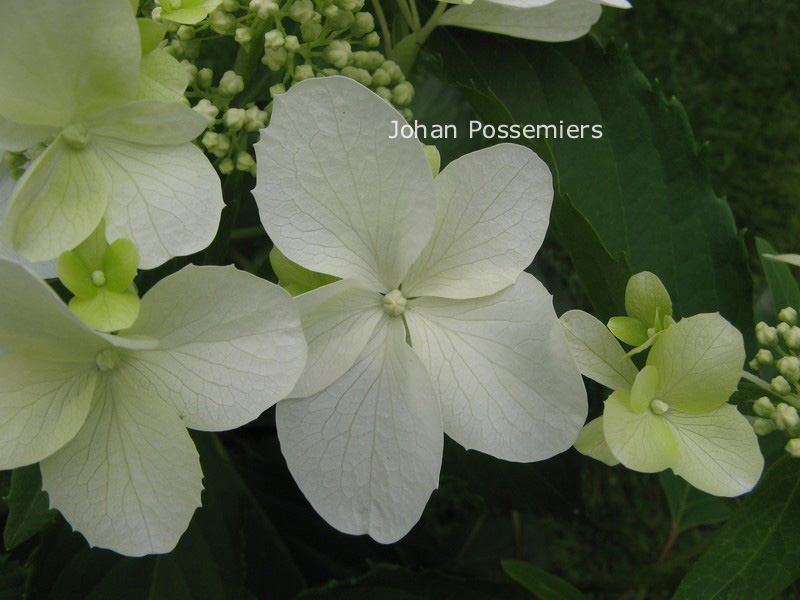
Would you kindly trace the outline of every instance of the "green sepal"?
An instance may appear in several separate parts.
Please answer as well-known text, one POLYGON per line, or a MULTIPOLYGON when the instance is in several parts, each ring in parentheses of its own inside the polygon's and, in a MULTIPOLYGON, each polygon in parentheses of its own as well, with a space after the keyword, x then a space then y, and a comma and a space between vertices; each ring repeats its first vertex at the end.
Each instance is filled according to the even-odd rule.
POLYGON ((634 317, 612 317, 608 322, 607 327, 619 340, 631 346, 637 347, 645 343, 648 338, 646 325, 638 319, 634 317))
POLYGON ((86 298, 74 297, 69 303, 69 308, 90 327, 103 332, 112 332, 130 327, 136 320, 139 314, 140 300, 138 296, 131 292, 117 292, 104 287, 99 287, 94 297, 86 298))
POLYGON ((105 287, 112 291, 123 292, 128 290, 136 277, 139 260, 139 253, 134 243, 126 239, 118 239, 107 248, 102 259, 102 268, 105 274, 105 287))
POLYGON ((59 278, 66 288, 77 297, 86 298, 92 298, 97 292, 98 288, 94 284, 91 277, 92 271, 77 251, 71 250, 61 254, 58 260, 57 266, 57 270, 59 278))
POLYGON ((137 18, 137 24, 139 28, 142 56, 146 55, 157 48, 167 32, 167 28, 163 24, 157 23, 151 19, 145 18, 137 18))
POLYGON ((672 315, 672 303, 668 292, 659 278, 651 272, 645 271, 634 275, 630 278, 626 287, 625 298, 625 305, 628 315, 636 318, 648 328, 653 327, 658 330, 662 318, 672 315))
POLYGON ((312 271, 305 268, 291 261, 287 258, 274 246, 269 256, 272 267, 279 280, 279 284, 287 290, 292 296, 296 296, 306 292, 339 280, 339 278, 329 275, 312 271))

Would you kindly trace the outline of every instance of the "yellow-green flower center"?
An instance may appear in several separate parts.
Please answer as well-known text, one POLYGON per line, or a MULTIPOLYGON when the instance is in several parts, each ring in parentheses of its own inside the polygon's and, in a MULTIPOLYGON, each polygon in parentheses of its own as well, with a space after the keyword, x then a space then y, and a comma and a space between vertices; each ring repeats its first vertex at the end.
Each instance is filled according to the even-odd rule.
POLYGON ((383 308, 386 314, 387 314, 391 317, 398 317, 404 313, 407 304, 407 300, 399 290, 395 289, 384 296, 383 303, 383 308))

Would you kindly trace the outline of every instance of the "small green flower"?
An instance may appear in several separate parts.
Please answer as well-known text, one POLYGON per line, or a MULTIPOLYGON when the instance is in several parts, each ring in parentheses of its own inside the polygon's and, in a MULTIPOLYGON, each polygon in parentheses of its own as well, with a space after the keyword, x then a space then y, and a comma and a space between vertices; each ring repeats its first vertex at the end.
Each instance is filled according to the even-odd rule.
POLYGON ((628 316, 611 318, 608 323, 609 330, 621 341, 635 348, 629 354, 635 354, 644 350, 651 346, 658 335, 672 323, 672 303, 668 292, 658 277, 652 273, 645 271, 632 276, 627 284, 625 296, 625 307, 628 316))

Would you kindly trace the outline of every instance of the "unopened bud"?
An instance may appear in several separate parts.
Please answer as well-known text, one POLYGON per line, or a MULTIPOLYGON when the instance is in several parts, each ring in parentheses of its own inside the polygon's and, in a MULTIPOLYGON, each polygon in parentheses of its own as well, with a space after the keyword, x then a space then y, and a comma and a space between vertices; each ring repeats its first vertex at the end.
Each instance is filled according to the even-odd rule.
POLYGON ((348 65, 352 58, 352 52, 350 44, 346 41, 337 39, 332 41, 324 51, 323 54, 324 58, 332 65, 340 69, 348 65))
POLYGON ((375 27, 373 14, 366 12, 359 12, 354 15, 354 20, 351 29, 351 33, 356 37, 360 37, 373 31, 375 27))
POLYGON ((264 38, 264 42, 265 48, 270 49, 277 49, 283 47, 285 41, 284 36, 279 30, 275 29, 265 32, 264 38))
POLYGON ((240 108, 229 108, 223 116, 223 123, 229 130, 237 131, 245 125, 246 119, 245 110, 240 108))
POLYGON ((295 52, 300 48, 300 43, 297 37, 293 35, 289 35, 285 37, 284 46, 288 52, 295 52))
POLYGON ((256 106, 251 106, 245 110, 246 120, 244 129, 249 132, 257 131, 265 127, 267 116, 265 112, 261 110, 256 106))
POLYGON ((786 346, 791 350, 800 350, 800 327, 792 326, 783 336, 786 346))
POLYGON ((775 423, 771 420, 763 418, 758 417, 753 420, 751 424, 754 430, 757 435, 762 436, 767 435, 772 432, 776 429, 775 423))
POLYGON ((787 356, 789 357, 784 357, 778 360, 776 365, 780 374, 790 382, 797 382, 800 378, 800 359, 793 356, 787 356))
POLYGON ((367 70, 350 66, 341 69, 341 74, 358 82, 367 87, 371 86, 372 80, 371 76, 367 70))
POLYGON ((777 344, 778 340, 778 335, 775 327, 765 326, 759 328, 757 325, 756 332, 756 338, 759 344, 765 346, 773 346, 777 344))
POLYGON ((266 65, 271 71, 280 71, 284 66, 288 58, 288 53, 283 47, 278 49, 266 49, 264 55, 262 58, 262 63, 266 65))
POLYGON ((207 128, 211 127, 215 124, 215 120, 219 113, 219 109, 207 99, 201 99, 192 109, 206 117, 207 121, 207 128))
POLYGON ((800 417, 795 407, 782 402, 776 406, 776 411, 772 417, 778 429, 783 430, 791 429, 800 424, 800 417))
POLYGON ((236 18, 232 15, 221 10, 214 10, 209 16, 209 23, 212 30, 219 34, 224 34, 233 30, 236 25, 236 18))
POLYGON ((246 44, 252 41, 252 35, 253 33, 251 28, 246 26, 238 26, 235 32, 234 38, 237 43, 242 44, 246 44))
POLYGON ((783 337, 791 328, 791 326, 785 322, 781 322, 776 325, 776 330, 781 337, 783 337))
POLYGON ((794 308, 790 307, 786 307, 781 310, 778 315, 779 319, 789 325, 797 325, 797 312, 794 308))
POLYGON ((301 24, 305 23, 313 18, 315 12, 313 2, 310 0, 296 0, 290 7, 288 13, 289 18, 301 24))
POLYGON ((398 64, 390 60, 386 60, 381 67, 388 74, 393 82, 398 83, 404 81, 405 77, 401 69, 398 64))
POLYGON ((261 20, 266 20, 271 16, 279 12, 279 6, 272 0, 252 0, 249 4, 249 9, 257 15, 261 20))
POLYGON ((304 42, 312 42, 318 39, 322 31, 322 25, 316 21, 308 20, 300 26, 301 37, 304 42))
POLYGON ((199 70, 197 74, 196 83, 202 88, 207 88, 211 86, 213 82, 213 71, 209 68, 206 67, 199 70))
POLYGON ((364 46, 369 47, 376 47, 380 45, 380 36, 374 31, 369 33, 362 38, 362 42, 364 46))
POLYGON ((380 68, 385 61, 385 58, 383 54, 377 51, 362 51, 353 52, 353 66, 366 69, 371 72, 380 68))
POLYGON ((218 164, 218 169, 221 173, 226 175, 231 173, 234 169, 234 165, 233 161, 229 158, 225 158, 218 164))
POLYGON ((786 443, 785 449, 788 454, 794 458, 800 457, 800 438, 792 438, 786 443))
POLYGON ((791 388, 789 383, 784 377, 779 375, 772 379, 770 384, 770 388, 776 393, 780 395, 786 395, 791 392, 791 388))
POLYGON ((231 97, 241 92, 244 88, 244 82, 241 76, 237 75, 234 71, 229 70, 224 73, 219 85, 219 90, 221 94, 231 97))
POLYGON ((239 0, 223 0, 221 7, 224 10, 228 12, 234 12, 240 9, 240 5, 239 0))
POLYGON ((193 39, 195 36, 195 30, 193 27, 186 25, 181 25, 178 29, 176 34, 181 40, 185 41, 193 39))
POLYGON ((767 365, 773 363, 773 355, 769 350, 765 349, 761 349, 756 353, 755 359, 762 365, 767 365))
POLYGON ((245 152, 240 152, 236 158, 236 169, 240 171, 247 172, 252 172, 256 164, 254 159, 249 153, 245 152))
POLYGON ((295 68, 294 77, 294 81, 300 81, 314 77, 313 66, 310 64, 302 64, 304 65, 299 65, 295 68))
POLYGON ((269 89, 270 97, 274 98, 278 95, 285 93, 287 91, 283 83, 279 83, 272 85, 269 89))
POLYGON ((391 84, 391 78, 389 74, 382 68, 377 68, 372 75, 372 81, 374 85, 385 87, 391 84))
POLYGON ((402 82, 395 86, 392 91, 392 102, 397 105, 401 106, 409 104, 412 101, 414 93, 414 89, 410 82, 402 82))
POLYGON ((762 396, 755 401, 753 405, 753 412, 760 417, 771 418, 775 411, 775 407, 767 396, 762 396))

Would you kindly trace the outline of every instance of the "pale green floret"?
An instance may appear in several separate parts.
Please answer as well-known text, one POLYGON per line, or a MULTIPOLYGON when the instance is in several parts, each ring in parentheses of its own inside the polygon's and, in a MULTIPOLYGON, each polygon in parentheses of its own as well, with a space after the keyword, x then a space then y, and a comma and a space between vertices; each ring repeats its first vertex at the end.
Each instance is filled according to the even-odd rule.
POLYGON ((187 41, 193 39, 196 34, 195 28, 187 25, 181 25, 178 29, 176 33, 179 39, 183 41, 187 41))
POLYGON ((232 15, 221 10, 215 10, 209 17, 209 22, 212 30, 221 35, 233 31, 236 25, 236 18, 232 15))
POLYGON ((796 325, 798 316, 797 312, 794 308, 790 307, 786 307, 779 312, 778 316, 780 320, 789 325, 796 325))
POLYGON ((230 158, 225 158, 218 164, 218 169, 222 174, 227 175, 233 172, 235 166, 233 162, 230 158))
POLYGON ((357 12, 354 17, 354 21, 351 27, 352 34, 356 37, 361 37, 373 31, 375 27, 373 14, 366 12, 357 12))
POLYGON ((231 97, 241 92, 244 88, 244 82, 242 77, 231 70, 224 73, 220 81, 219 90, 222 95, 231 97))
POLYGON ((782 337, 784 337, 787 332, 791 329, 791 327, 788 323, 784 322, 781 322, 777 324, 776 329, 777 333, 782 337))
POLYGON ((288 52, 283 48, 278 49, 267 49, 262 58, 262 63, 266 65, 271 70, 277 72, 283 68, 288 58, 288 52))
POLYGON ((342 30, 350 28, 354 21, 354 16, 352 12, 348 11, 340 11, 336 16, 328 18, 328 25, 335 30, 342 30))
MULTIPOLYGON (((353 66, 366 69, 370 71, 377 71, 385 61, 385 58, 383 54, 377 51, 365 51, 361 50, 353 53, 353 66)), ((386 85, 391 81, 391 77, 385 83, 381 83, 381 85, 386 85)))
POLYGON ((391 103, 392 97, 391 90, 386 87, 380 86, 374 89, 375 93, 386 101, 391 103))
POLYGON ((213 72, 210 68, 204 67, 198 71, 197 78, 197 84, 202 88, 207 88, 211 86, 213 82, 213 72))
POLYGON ((65 128, 61 133, 63 139, 71 148, 80 149, 86 147, 91 139, 91 134, 87 127, 81 123, 73 123, 65 128))
POLYGON ((397 317, 402 315, 405 311, 407 304, 407 300, 397 288, 384 296, 383 301, 383 309, 385 313, 391 317, 397 317))
POLYGON ((297 82, 307 79, 313 78, 314 76, 313 66, 310 64, 302 64, 304 65, 299 65, 295 68, 294 79, 297 82))
POLYGON ((210 102, 210 100, 203 98, 192 109, 206 117, 207 123, 207 128, 212 128, 219 113, 219 108, 210 102))
POLYGON ((783 376, 780 375, 773 378, 770 383, 770 388, 776 393, 780 395, 786 395, 791 393, 791 387, 789 383, 783 376))
POLYGON ((290 6, 288 13, 289 18, 301 24, 305 23, 313 18, 315 12, 313 2, 310 0, 298 0, 290 6))
POLYGON ((231 130, 236 131, 244 127, 246 120, 245 110, 240 108, 232 108, 227 110, 223 116, 223 122, 224 126, 231 130))
POLYGON ((375 31, 369 33, 362 38, 362 43, 367 47, 376 47, 380 45, 380 37, 375 31))
POLYGON ((756 326, 755 332, 758 343, 765 346, 775 346, 778 342, 778 336, 776 328, 769 326, 764 322, 759 322, 756 326))
POLYGON ((339 15, 339 10, 338 6, 332 4, 325 7, 322 11, 322 15, 328 19, 329 21, 335 18, 339 15))
POLYGON ((760 349, 757 353, 755 357, 756 361, 761 365, 767 365, 772 364, 773 360, 774 360, 772 352, 766 349, 760 349))
POLYGON ((786 443, 785 449, 788 454, 794 458, 800 458, 800 438, 792 438, 786 443))
POLYGON ((776 410, 773 416, 773 419, 778 429, 783 430, 790 430, 796 427, 800 422, 800 417, 796 408, 785 403, 781 402, 776 406, 776 410))
POLYGON ((252 0, 249 4, 249 9, 257 15, 260 19, 265 20, 269 19, 273 15, 279 12, 279 6, 272 0, 252 0))
POLYGON ((252 40, 252 36, 253 32, 251 28, 246 26, 241 26, 236 29, 234 37, 235 41, 240 44, 244 44, 248 43, 252 40))
POLYGON ((119 365, 120 361, 119 355, 116 349, 112 348, 107 348, 98 353, 96 360, 96 364, 98 369, 103 372, 112 370, 119 365))
POLYGON ((405 76, 402 70, 396 62, 390 60, 386 60, 381 66, 381 67, 390 77, 393 82, 399 83, 405 80, 405 76))
POLYGON ((256 164, 253 156, 246 152, 239 152, 236 157, 236 169, 240 171, 247 172, 254 172, 256 164))
POLYGON ((264 44, 266 49, 271 49, 275 50, 284 46, 285 40, 284 36, 278 29, 274 29, 265 33, 264 38, 264 44))
POLYGON ((284 46, 288 52, 296 52, 300 47, 300 43, 297 37, 293 35, 289 35, 285 37, 284 46))
POLYGON ((774 421, 770 419, 760 417, 756 417, 752 422, 753 429, 757 435, 762 436, 767 435, 772 432, 776 430, 776 425, 774 421))
POLYGON ((96 270, 91 273, 91 277, 92 281, 95 286, 100 287, 104 286, 106 282, 106 278, 105 273, 101 270, 96 270))
POLYGON ((383 98, 390 101, 391 95, 391 91, 387 87, 391 82, 391 77, 383 68, 377 68, 372 75, 372 82, 373 84, 382 88, 388 93, 388 97, 383 98))
POLYGON ((779 372, 783 376, 791 383, 796 383, 800 377, 800 359, 794 356, 787 356, 789 357, 784 357, 778 360, 776 365, 779 372))
POLYGON ((286 92, 286 86, 282 83, 278 83, 273 85, 269 88, 270 97, 274 98, 277 96, 286 92))
POLYGON ((408 82, 401 82, 392 89, 392 102, 399 106, 410 104, 413 98, 414 92, 413 86, 408 82))
POLYGON ((249 132, 257 131, 266 126, 267 114, 254 105, 246 109, 245 113, 246 117, 245 130, 249 132))
POLYGON ((350 44, 346 41, 337 39, 332 41, 325 49, 323 53, 324 58, 333 66, 340 69, 349 65, 352 59, 352 52, 350 44))
POLYGON ((786 333, 783 337, 786 345, 790 350, 794 350, 796 351, 800 350, 800 327, 792 326, 786 333))
POLYGON ((300 28, 301 37, 304 42, 311 42, 316 41, 320 37, 322 30, 322 25, 318 22, 310 20, 302 24, 300 28))
POLYGON ((239 10, 241 7, 239 0, 223 0, 221 7, 222 9, 228 12, 233 12, 239 10))
POLYGON ((353 79, 366 87, 370 86, 372 82, 371 76, 367 70, 351 66, 347 66, 341 70, 341 74, 352 79, 353 79))
POLYGON ((753 407, 753 412, 760 417, 768 418, 772 417, 775 411, 775 407, 767 396, 762 396, 755 401, 753 407))

